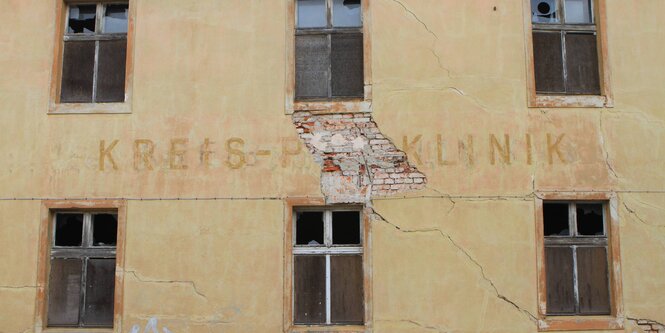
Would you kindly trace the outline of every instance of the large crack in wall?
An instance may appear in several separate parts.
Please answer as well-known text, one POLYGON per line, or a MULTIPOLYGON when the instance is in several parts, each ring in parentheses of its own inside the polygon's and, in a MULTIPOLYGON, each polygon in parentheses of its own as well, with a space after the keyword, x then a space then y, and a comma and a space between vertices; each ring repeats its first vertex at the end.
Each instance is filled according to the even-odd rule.
POLYGON ((293 121, 301 138, 317 163, 321 166, 321 190, 327 203, 358 203, 369 204, 372 197, 383 196, 424 189, 427 181, 425 175, 409 162, 406 153, 398 149, 391 140, 382 134, 371 115, 364 113, 347 113, 318 115, 307 112, 295 112, 293 116, 293 121))

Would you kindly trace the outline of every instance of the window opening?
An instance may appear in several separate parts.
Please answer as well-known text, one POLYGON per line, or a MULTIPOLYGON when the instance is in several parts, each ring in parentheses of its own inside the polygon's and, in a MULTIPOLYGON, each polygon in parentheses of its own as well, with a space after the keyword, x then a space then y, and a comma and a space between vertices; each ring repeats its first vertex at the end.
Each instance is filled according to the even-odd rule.
POLYGON ((534 64, 536 92, 542 94, 600 95, 600 76, 597 45, 597 29, 594 21, 592 0, 531 0, 534 64))
POLYGON ((67 25, 63 39, 64 44, 60 96, 60 103, 93 103, 124 102, 125 96, 125 76, 127 44, 128 16, 129 7, 127 3, 121 4, 110 4, 99 3, 95 4, 69 4, 67 12, 67 25))
POLYGON ((294 273, 293 286, 294 323, 309 325, 364 325, 363 247, 362 241, 361 212, 356 210, 315 210, 295 211, 295 224, 296 234, 300 235, 301 230, 317 230, 316 237, 321 226, 323 241, 318 244, 303 241, 309 237, 297 240, 293 245, 293 275, 294 273))
POLYGON ((543 207, 543 215, 545 246, 545 261, 547 300, 547 315, 609 315, 611 311, 610 301, 608 261, 608 244, 604 211, 605 203, 577 202, 564 203, 554 202, 544 202, 543 207), (567 232, 560 231, 566 223, 567 232))
POLYGON ((335 98, 356 98, 364 96, 364 79, 362 17, 361 1, 357 0, 297 0, 297 15, 295 45, 296 99, 301 100, 311 99, 316 100, 329 100, 335 98))
POLYGON ((50 269, 48 289, 48 305, 47 326, 52 327, 113 327, 113 319, 116 241, 117 237, 117 214, 113 212, 104 213, 74 212, 59 212, 54 214, 53 241, 50 252, 50 269))

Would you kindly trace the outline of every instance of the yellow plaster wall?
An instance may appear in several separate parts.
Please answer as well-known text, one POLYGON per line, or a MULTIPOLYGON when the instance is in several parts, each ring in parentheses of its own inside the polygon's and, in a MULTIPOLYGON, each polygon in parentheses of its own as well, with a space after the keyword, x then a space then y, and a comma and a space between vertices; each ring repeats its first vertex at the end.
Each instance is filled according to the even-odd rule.
MULTIPOLYGON (((130 198, 128 207, 123 322, 122 332, 129 332, 134 324, 144 328, 152 317, 172 332, 277 332, 282 330, 284 197, 321 195, 319 167, 299 141, 289 115, 284 112, 286 81, 287 1, 136 0, 131 115, 48 115, 56 1, 7 0, 0 2, 0 226, 0 333, 31 331, 34 320, 39 198, 130 198), (139 138, 155 143, 154 170, 134 169, 134 143, 139 138), (171 139, 186 138, 184 170, 169 166, 171 139), (100 170, 100 141, 119 141, 112 153, 117 171, 107 159, 100 170), (201 162, 201 146, 207 137, 213 143, 210 166, 201 162), (142 198, 200 198, 209 200, 138 201, 142 198)), ((536 332, 527 312, 537 312, 533 191, 612 191, 618 193, 625 315, 665 322, 664 188, 664 69, 662 59, 665 30, 657 14, 665 10, 663 0, 607 0, 608 47, 615 107, 606 109, 527 109, 523 0, 371 0, 373 116, 383 134, 400 147, 428 178, 428 189, 399 198, 373 200, 373 208, 386 219, 372 221, 373 330, 383 332, 536 332), (505 134, 510 140, 510 165, 496 153, 492 164, 492 134, 503 146, 505 134), (473 138, 473 157, 457 153, 460 139, 468 146, 468 136, 473 138), (552 141, 562 136, 560 156, 547 147, 547 134, 552 141), (448 200, 448 194, 465 198, 448 200)), ((640 331, 629 320, 625 332, 640 331)))

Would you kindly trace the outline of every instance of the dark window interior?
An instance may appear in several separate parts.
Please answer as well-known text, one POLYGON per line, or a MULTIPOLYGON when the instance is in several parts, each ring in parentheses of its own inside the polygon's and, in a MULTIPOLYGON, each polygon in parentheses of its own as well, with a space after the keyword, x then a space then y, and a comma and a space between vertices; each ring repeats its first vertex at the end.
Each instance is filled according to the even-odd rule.
POLYGON ((97 86, 97 93, 96 102, 120 102, 124 101, 125 95, 125 77, 126 49, 127 43, 125 39, 120 40, 102 41, 99 42, 97 86))
POLYGON ((88 33, 90 34, 95 32, 96 18, 96 4, 90 4, 88 5, 70 5, 69 10, 68 33, 88 33))
POLYGON ((561 36, 560 32, 533 32, 534 66, 536 90, 540 92, 561 93, 565 92, 563 69, 563 61, 561 40, 561 36))
POLYGON ((543 203, 544 221, 544 236, 566 236, 570 235, 569 224, 569 205, 565 203, 543 203))
POLYGON ((323 212, 297 212, 296 229, 296 245, 324 245, 324 231, 323 212))
POLYGON ((55 238, 55 246, 82 246, 83 214, 76 214, 58 213, 56 215, 55 238))
POLYGON ((93 246, 115 246, 117 242, 117 216, 114 214, 94 214, 93 217, 93 246))
POLYGON ((64 44, 61 93, 61 102, 66 103, 92 103, 95 49, 95 41, 69 41, 64 44))
POLYGON ((353 245, 360 244, 360 214, 358 211, 348 212, 344 211, 332 212, 332 234, 333 244, 349 244, 353 245))
POLYGON ((577 217, 577 230, 579 235, 583 235, 600 236, 604 235, 603 210, 603 204, 578 204, 576 205, 577 217))

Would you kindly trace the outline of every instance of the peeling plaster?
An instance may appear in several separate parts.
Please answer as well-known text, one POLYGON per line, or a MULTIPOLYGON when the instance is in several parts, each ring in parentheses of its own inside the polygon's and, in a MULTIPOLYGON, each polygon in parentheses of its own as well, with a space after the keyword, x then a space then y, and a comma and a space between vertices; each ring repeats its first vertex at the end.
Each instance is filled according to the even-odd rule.
POLYGON ((390 195, 411 191, 424 189, 427 182, 426 177, 409 161, 405 152, 398 149, 392 141, 381 133, 371 115, 363 113, 328 114, 318 115, 307 112, 295 112, 292 118, 299 135, 317 163, 322 166, 321 177, 321 190, 327 203, 369 203, 372 197, 390 195))

